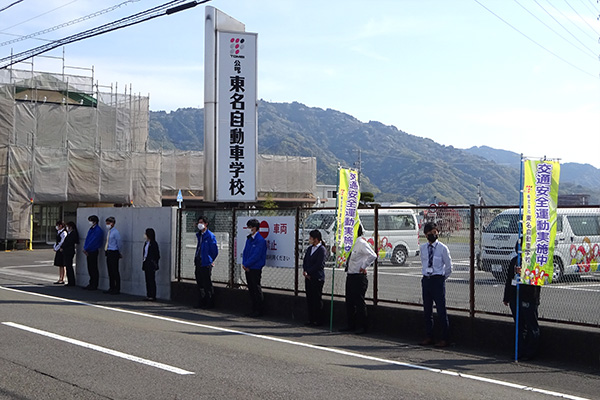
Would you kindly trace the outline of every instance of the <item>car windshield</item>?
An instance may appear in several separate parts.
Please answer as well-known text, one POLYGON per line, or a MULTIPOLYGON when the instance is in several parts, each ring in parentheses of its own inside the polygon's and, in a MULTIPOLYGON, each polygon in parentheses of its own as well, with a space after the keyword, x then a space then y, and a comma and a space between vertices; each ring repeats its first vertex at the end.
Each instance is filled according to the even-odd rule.
POLYGON ((489 233, 518 233, 518 220, 519 218, 517 214, 500 214, 494 218, 491 222, 484 230, 484 232, 489 233))
POLYGON ((325 230, 330 229, 335 220, 335 214, 326 214, 314 213, 309 216, 305 221, 304 226, 305 229, 320 229, 325 230))

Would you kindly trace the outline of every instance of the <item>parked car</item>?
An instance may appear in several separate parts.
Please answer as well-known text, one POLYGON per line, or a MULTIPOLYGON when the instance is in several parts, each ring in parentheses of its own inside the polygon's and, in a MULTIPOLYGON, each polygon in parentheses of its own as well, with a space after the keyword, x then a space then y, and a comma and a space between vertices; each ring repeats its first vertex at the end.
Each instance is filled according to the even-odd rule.
MULTIPOLYGON (((374 242, 375 228, 375 213, 373 209, 359 209, 359 215, 364 231, 364 235, 378 253, 380 260, 388 260, 395 265, 404 265, 408 257, 419 256, 419 239, 418 224, 416 216, 412 210, 400 209, 383 209, 378 211, 378 242, 376 247, 374 242)), ((336 215, 335 210, 319 210, 307 217, 302 226, 301 235, 303 242, 307 241, 308 233, 314 229, 319 229, 329 250, 334 242, 336 222, 336 215)))
MULTIPOLYGON (((600 209, 588 208, 558 208, 557 213, 557 229, 553 262, 554 268, 552 281, 559 281, 567 275, 575 275, 586 273, 598 272, 598 264, 600 260, 600 209)), ((508 272, 508 266, 511 259, 516 255, 514 248, 518 237, 520 216, 520 212, 517 208, 504 211, 495 217, 483 231, 482 236, 481 269, 492 273, 497 280, 504 281, 508 272)))

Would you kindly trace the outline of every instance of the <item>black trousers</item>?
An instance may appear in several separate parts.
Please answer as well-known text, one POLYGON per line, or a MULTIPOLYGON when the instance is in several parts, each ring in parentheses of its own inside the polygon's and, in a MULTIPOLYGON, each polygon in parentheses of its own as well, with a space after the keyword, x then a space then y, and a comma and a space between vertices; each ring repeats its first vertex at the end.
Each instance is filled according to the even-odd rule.
POLYGON ((252 313, 259 314, 259 315, 263 313, 263 298, 264 300, 261 284, 262 269, 251 269, 245 272, 247 284, 250 294, 252 305, 252 313))
POLYGON ((119 263, 120 255, 118 251, 112 250, 106 250, 106 258, 108 274, 109 282, 109 291, 120 293, 120 282, 119 263))
MULTIPOLYGON (((519 312, 519 329, 518 358, 526 357, 531 358, 536 354, 539 347, 540 335, 540 329, 538 321, 538 305, 534 302, 520 301, 521 305, 519 312)), ((512 299, 509 304, 514 319, 516 322, 516 299, 512 299)))
POLYGON ((433 339, 433 331, 434 327, 433 316, 433 304, 435 303, 439 324, 442 332, 442 340, 449 340, 449 322, 446 309, 445 290, 445 277, 440 275, 434 275, 429 277, 425 276, 422 279, 422 293, 424 312, 424 321, 427 338, 433 339))
POLYGON ((213 305, 214 290, 211 278, 212 266, 206 266, 202 267, 196 266, 195 269, 195 276, 197 284, 198 294, 198 306, 203 307, 212 307, 213 305))
POLYGON ((66 274, 67 276, 68 282, 67 286, 75 286, 76 282, 75 276, 75 272, 73 266, 74 253, 72 252, 64 252, 63 254, 63 258, 66 270, 66 274))
POLYGON ((98 250, 87 253, 87 259, 88 273, 90 277, 89 284, 88 284, 91 289, 97 289, 99 280, 98 259, 99 252, 98 250))
POLYGON ((313 278, 314 279, 305 279, 305 284, 306 296, 308 312, 309 322, 320 324, 322 323, 322 312, 323 306, 322 297, 322 293, 324 282, 313 278))
POLYGON ((359 327, 367 329, 367 312, 365 300, 365 296, 368 285, 367 274, 347 274, 345 287, 346 293, 346 300, 347 324, 348 328, 353 329, 359 327))
POLYGON ((146 287, 147 297, 150 298, 156 298, 156 279, 155 275, 156 271, 154 270, 145 270, 144 273, 145 273, 146 287))

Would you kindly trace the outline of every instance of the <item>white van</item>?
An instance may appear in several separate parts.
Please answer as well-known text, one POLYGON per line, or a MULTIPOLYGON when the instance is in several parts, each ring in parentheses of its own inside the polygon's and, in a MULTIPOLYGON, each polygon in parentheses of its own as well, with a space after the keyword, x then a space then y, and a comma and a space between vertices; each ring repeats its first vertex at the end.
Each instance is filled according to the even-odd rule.
MULTIPOLYGON (((557 213, 557 230, 555 244, 553 281, 559 281, 566 275, 597 272, 600 259, 600 208, 558 208, 557 213)), ((498 215, 483 229, 482 238, 481 269, 492 273, 496 279, 503 281, 505 280, 511 258, 515 256, 515 247, 518 237, 520 214, 518 208, 504 211, 498 215)))
MULTIPOLYGON (((384 209, 378 211, 378 232, 379 242, 378 247, 379 260, 389 260, 396 265, 404 265, 408 257, 419 256, 419 229, 415 213, 408 209, 384 209)), ((319 210, 307 217, 301 227, 301 233, 303 241, 307 240, 309 232, 314 229, 321 231, 322 236, 328 248, 333 244, 334 240, 336 221, 336 215, 335 210, 319 210)), ((364 235, 374 248, 375 214, 373 209, 359 209, 359 215, 364 231, 364 235)))

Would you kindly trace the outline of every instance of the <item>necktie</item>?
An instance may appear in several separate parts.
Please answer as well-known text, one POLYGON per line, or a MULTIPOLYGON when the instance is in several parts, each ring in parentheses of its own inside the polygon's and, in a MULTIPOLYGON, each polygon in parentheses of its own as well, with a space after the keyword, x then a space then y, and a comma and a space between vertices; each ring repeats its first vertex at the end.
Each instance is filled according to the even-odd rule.
POLYGON ((433 262, 434 248, 432 244, 429 244, 428 259, 428 273, 431 274, 433 269, 433 262))

